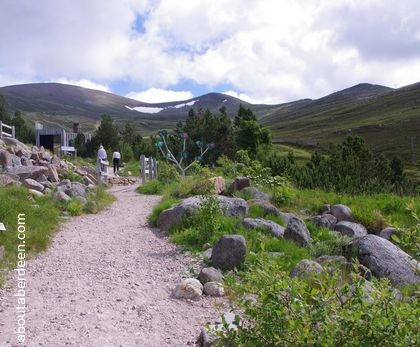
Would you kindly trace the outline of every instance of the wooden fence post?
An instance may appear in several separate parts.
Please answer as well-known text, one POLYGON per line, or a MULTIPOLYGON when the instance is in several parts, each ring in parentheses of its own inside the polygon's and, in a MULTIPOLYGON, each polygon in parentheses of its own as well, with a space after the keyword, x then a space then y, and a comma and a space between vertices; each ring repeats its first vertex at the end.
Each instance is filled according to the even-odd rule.
POLYGON ((145 155, 142 154, 140 157, 140 166, 141 174, 142 184, 146 183, 145 182, 145 155))

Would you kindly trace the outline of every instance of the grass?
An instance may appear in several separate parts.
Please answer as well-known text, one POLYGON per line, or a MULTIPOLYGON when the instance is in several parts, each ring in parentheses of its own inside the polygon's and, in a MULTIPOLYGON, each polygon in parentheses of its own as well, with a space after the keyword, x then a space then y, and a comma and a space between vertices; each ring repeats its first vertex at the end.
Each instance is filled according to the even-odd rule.
MULTIPOLYGON (((25 220, 26 236, 25 249, 27 256, 31 256, 39 252, 46 250, 52 236, 59 225, 60 217, 60 206, 47 197, 35 197, 28 193, 27 189, 20 187, 0 188, 0 221, 4 223, 7 230, 0 233, 0 245, 5 246, 5 257, 0 263, 0 269, 11 268, 16 265, 17 247, 18 243, 17 234, 17 218, 18 214, 25 214, 25 220)), ((3 285, 3 273, 0 276, 0 285, 3 285)))
POLYGON ((139 177, 140 175, 140 168, 139 161, 134 161, 134 160, 127 163, 124 163, 124 166, 120 168, 119 172, 117 173, 121 176, 135 176, 139 177))
POLYGON ((26 258, 29 258, 38 253, 46 250, 52 238, 60 223, 60 216, 65 213, 75 216, 85 213, 96 213, 102 210, 111 203, 115 201, 115 197, 106 192, 105 188, 99 187, 88 195, 88 201, 84 206, 78 199, 73 199, 67 203, 53 201, 49 196, 36 197, 30 194, 26 188, 20 187, 0 188, 0 221, 5 224, 7 231, 0 233, 0 245, 5 246, 5 257, 0 263, 0 287, 3 285, 5 273, 16 265, 17 249, 18 242, 17 235, 17 218, 18 214, 25 213, 25 223, 26 233, 25 246, 26 258))

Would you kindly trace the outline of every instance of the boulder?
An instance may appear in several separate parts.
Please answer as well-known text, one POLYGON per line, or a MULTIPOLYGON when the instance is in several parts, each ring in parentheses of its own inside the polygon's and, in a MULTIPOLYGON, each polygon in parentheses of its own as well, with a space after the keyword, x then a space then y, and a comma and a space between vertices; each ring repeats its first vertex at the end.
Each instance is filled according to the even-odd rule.
POLYGON ((233 182, 229 188, 229 191, 233 193, 234 192, 239 191, 246 187, 249 187, 250 185, 250 179, 247 177, 236 177, 233 182))
POLYGON ((33 195, 36 196, 42 196, 45 195, 41 192, 37 190, 31 189, 29 189, 28 192, 33 195))
POLYGON ((392 227, 388 227, 384 229, 379 233, 379 237, 381 237, 385 239, 390 241, 392 240, 391 237, 393 235, 400 236, 400 234, 398 230, 396 228, 392 227))
POLYGON ((270 196, 267 194, 258 190, 256 187, 246 187, 242 189, 239 192, 245 195, 250 197, 250 199, 266 201, 270 201, 270 196))
POLYGON ((213 248, 212 255, 212 261, 214 265, 218 268, 225 270, 231 270, 237 267, 242 264, 245 259, 247 248, 245 238, 241 235, 223 235, 219 240, 213 248))
POLYGON ((57 201, 70 201, 71 199, 71 197, 67 195, 64 191, 58 191, 53 194, 53 199, 57 201))
POLYGON ((326 228, 331 230, 335 230, 334 229, 335 226, 337 222, 337 218, 330 214, 321 214, 323 215, 318 215, 311 218, 311 222, 315 225, 322 228, 326 228))
POLYGON ((17 186, 21 184, 20 182, 12 178, 11 176, 7 175, 0 174, 0 188, 2 187, 17 186))
POLYGON ((56 155, 53 155, 51 159, 51 164, 55 165, 60 166, 61 162, 60 158, 56 155))
POLYGON ((297 216, 292 213, 288 212, 284 212, 280 211, 279 215, 284 221, 286 226, 292 218, 298 218, 297 216))
POLYGON ((12 166, 12 156, 8 151, 4 149, 0 149, 0 165, 4 167, 5 168, 12 166))
POLYGON ((22 159, 16 155, 11 154, 13 155, 11 155, 12 165, 13 167, 17 167, 22 166, 22 159))
POLYGON ((202 255, 203 257, 203 259, 211 259, 212 253, 213 248, 208 248, 210 249, 205 250, 202 255))
POLYGON ((303 259, 298 263, 292 271, 290 275, 293 279, 293 277, 304 278, 308 278, 321 274, 324 270, 322 266, 316 262, 311 260, 305 259, 303 259))
POLYGON ((70 186, 66 186, 66 188, 64 191, 65 193, 71 197, 75 197, 73 198, 79 197, 86 198, 87 194, 86 192, 86 188, 83 184, 76 182, 72 182, 70 186))
POLYGON ((186 278, 188 279, 184 279, 177 285, 172 294, 174 298, 180 299, 199 300, 202 295, 203 291, 203 286, 197 279, 191 278, 186 278))
POLYGON ((366 235, 367 235, 367 230, 363 225, 356 223, 346 221, 342 221, 338 223, 335 226, 334 230, 335 230, 344 235, 351 237, 362 237, 366 235))
MULTIPOLYGON (((157 221, 157 226, 162 230, 167 232, 172 225, 179 224, 183 217, 194 214, 200 207, 204 200, 203 196, 195 196, 182 200, 180 204, 163 211, 160 214, 157 221)), ((221 209, 225 215, 233 217, 241 217, 246 215, 248 211, 248 206, 245 200, 237 198, 232 198, 219 195, 216 195, 221 209)))
POLYGON ((36 166, 19 166, 17 167, 9 167, 5 172, 9 174, 18 176, 20 181, 22 182, 26 179, 28 178, 35 179, 35 180, 40 176, 46 174, 48 171, 48 169, 44 167, 36 166))
POLYGON ((420 269, 419 263, 406 253, 389 241, 376 235, 370 234, 358 239, 354 244, 357 250, 359 261, 368 268, 370 269, 375 276, 388 278, 393 285, 419 284, 420 278, 417 274, 420 269))
POLYGON ((33 166, 33 161, 32 159, 22 158, 22 160, 21 161, 23 166, 33 166))
POLYGON ((216 194, 222 194, 226 189, 226 182, 224 178, 220 176, 218 176, 210 179, 213 185, 213 193, 216 194))
POLYGON ((54 183, 58 183, 60 181, 59 178, 58 173, 56 169, 55 165, 49 164, 48 167, 48 177, 50 181, 54 183))
POLYGON ((32 179, 29 178, 24 180, 23 185, 28 188, 34 190, 41 192, 44 190, 44 186, 40 183, 33 179, 32 179))
POLYGON ((320 208, 319 213, 321 214, 330 213, 330 208, 331 208, 330 204, 325 204, 320 208))
POLYGON ((30 158, 32 153, 31 152, 31 151, 25 148, 18 148, 15 153, 17 156, 28 159, 30 158))
POLYGON ((206 267, 208 268, 203 268, 200 272, 198 276, 198 280, 204 285, 205 283, 210 282, 224 283, 224 277, 220 271, 212 267, 206 267))
POLYGON ((353 221, 352 213, 351 210, 348 206, 341 204, 336 204, 331 207, 329 213, 335 217, 336 217, 338 222, 343 221, 353 221))
POLYGON ((207 282, 206 284, 205 282, 203 289, 203 293, 208 296, 215 297, 222 297, 225 295, 225 291, 224 290, 223 285, 217 282, 207 282))
POLYGON ((266 220, 261 218, 252 219, 254 218, 245 218, 242 223, 245 228, 250 229, 254 229, 261 228, 265 229, 270 232, 273 236, 278 237, 278 238, 283 237, 285 229, 285 228, 274 222, 270 220, 266 220))
POLYGON ((31 155, 30 159, 34 160, 34 162, 38 163, 40 161, 41 157, 40 153, 35 153, 34 151, 31 155))
POLYGON ((281 213, 279 209, 273 205, 268 201, 256 199, 252 199, 247 201, 249 207, 256 206, 258 206, 262 210, 264 215, 270 214, 276 216, 280 216, 281 213))
POLYGON ((311 241, 310 233, 305 224, 302 220, 296 217, 292 217, 289 221, 285 230, 284 234, 284 238, 294 241, 297 244, 302 247, 306 247, 311 241))

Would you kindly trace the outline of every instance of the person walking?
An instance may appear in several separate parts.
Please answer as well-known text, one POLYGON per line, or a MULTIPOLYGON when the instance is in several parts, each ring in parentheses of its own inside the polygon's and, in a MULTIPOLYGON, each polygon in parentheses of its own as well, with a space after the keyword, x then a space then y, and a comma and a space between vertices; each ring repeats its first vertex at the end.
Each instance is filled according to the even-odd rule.
POLYGON ((114 174, 119 171, 119 167, 121 158, 121 155, 119 151, 117 149, 113 154, 113 166, 114 174))
POLYGON ((100 147, 97 153, 97 157, 100 164, 101 169, 102 173, 105 169, 105 167, 102 163, 102 161, 107 161, 107 155, 106 151, 103 146, 104 145, 100 145, 100 147))

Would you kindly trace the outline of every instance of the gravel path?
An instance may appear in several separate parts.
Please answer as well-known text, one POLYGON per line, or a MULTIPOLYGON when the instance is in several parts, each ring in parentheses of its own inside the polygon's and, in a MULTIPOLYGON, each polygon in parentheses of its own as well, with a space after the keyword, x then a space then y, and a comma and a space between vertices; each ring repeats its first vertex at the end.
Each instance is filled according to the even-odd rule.
MULTIPOLYGON (((170 298, 171 291, 192 263, 192 259, 178 250, 156 231, 147 227, 147 217, 160 198, 156 196, 146 196, 135 193, 134 186, 116 186, 111 190, 119 200, 100 213, 72 218, 64 223, 56 235, 48 251, 29 261, 26 268, 26 342, 18 346, 99 346, 104 347, 125 346, 193 346, 198 335, 200 327, 218 317, 214 299, 203 297, 199 302, 187 302, 170 298)), ((13 332, 17 325, 17 317, 16 278, 10 278, 0 293, 0 346, 17 346, 17 336, 13 332)))

